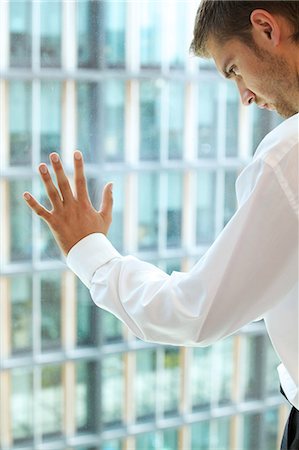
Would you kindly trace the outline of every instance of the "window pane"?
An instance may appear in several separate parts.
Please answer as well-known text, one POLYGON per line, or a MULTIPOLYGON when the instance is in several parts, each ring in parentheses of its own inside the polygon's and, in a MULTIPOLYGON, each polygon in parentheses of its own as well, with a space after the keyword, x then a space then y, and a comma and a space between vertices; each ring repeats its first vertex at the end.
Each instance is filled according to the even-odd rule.
POLYGON ((261 380, 262 380, 263 376, 263 363, 264 353, 263 349, 264 337, 262 334, 257 336, 246 336, 245 339, 243 353, 243 357, 246 362, 246 369, 244 372, 244 396, 246 400, 253 399, 258 399, 261 397, 263 384, 261 380))
POLYGON ((179 409, 180 387, 180 377, 179 354, 179 350, 175 348, 176 349, 167 349, 166 347, 164 354, 164 360, 163 383, 163 392, 161 393, 163 397, 164 415, 168 416, 169 415, 177 414, 179 409))
POLYGON ((10 161, 10 165, 15 165, 22 166, 31 162, 32 142, 32 94, 31 83, 20 81, 10 81, 9 88, 9 134, 10 150, 9 155, 10 161))
POLYGON ((210 424, 207 420, 202 422, 196 423, 192 425, 191 426, 191 448, 193 449, 200 450, 204 450, 211 449, 210 444, 210 424))
POLYGON ((136 353, 136 414, 137 420, 149 420, 154 419, 156 402, 156 350, 143 350, 136 353))
POLYGON ((77 334, 76 332, 77 340, 77 347, 92 346, 96 346, 98 340, 97 336, 98 330, 99 318, 101 313, 98 307, 93 302, 89 291, 85 285, 77 278, 77 334))
POLYGON ((149 433, 144 433, 136 436, 136 443, 135 448, 139 450, 156 450, 162 447, 159 445, 160 441, 157 434, 153 432, 147 432, 149 433))
POLYGON ((212 443, 213 441, 212 448, 219 450, 231 450, 232 446, 230 444, 231 423, 231 419, 226 417, 225 417, 217 419, 214 423, 214 427, 212 437, 212 443))
POLYGON ((261 415, 254 413, 252 414, 245 414, 243 417, 243 444, 242 449, 247 450, 260 449, 260 443, 261 421, 261 415))
POLYGON ((226 85, 227 93, 227 100, 226 129, 226 157, 238 157, 238 142, 239 120, 239 109, 240 103, 238 90, 235 85, 228 84, 226 85))
POLYGON ((168 155, 169 159, 181 159, 183 151, 184 127, 184 116, 185 88, 184 83, 180 82, 171 82, 169 85, 169 128, 168 155))
POLYGON ((41 328, 42 350, 45 351, 52 349, 58 349, 61 345, 61 277, 62 273, 52 272, 42 274, 41 279, 41 328))
POLYGON ((153 82, 144 81, 140 83, 140 160, 159 160, 160 144, 160 122, 161 100, 161 92, 158 84, 153 82))
POLYGON ((199 94, 198 117, 198 158, 216 158, 217 152, 217 139, 218 117, 218 83, 214 81, 213 82, 202 80, 199 85, 199 94))
POLYGON ((119 355, 107 356, 102 359, 102 410, 101 419, 106 427, 115 426, 121 426, 123 419, 124 397, 124 367, 123 354, 119 355))
POLYGON ((31 211, 25 203, 22 197, 23 192, 31 189, 31 180, 18 181, 12 180, 9 184, 9 220, 11 237, 10 240, 10 259, 12 262, 23 261, 31 259, 32 249, 32 215, 31 211))
POLYGON ((224 221, 223 226, 225 226, 229 221, 231 219, 237 208, 237 202, 235 185, 237 177, 237 172, 235 171, 226 171, 225 175, 225 179, 224 202, 224 221))
POLYGON ((213 242, 215 234, 216 194, 216 173, 204 170, 199 170, 197 178, 197 188, 196 192, 197 196, 197 213, 196 236, 197 245, 204 244, 210 244, 213 242))
POLYGON ((264 343, 265 347, 266 361, 265 374, 266 390, 267 396, 275 396, 279 395, 279 389, 277 377, 277 367, 280 363, 280 362, 276 353, 268 336, 266 334, 264 337, 265 341, 264 343))
POLYGON ((28 351, 32 351, 32 280, 30 276, 23 276, 15 276, 10 279, 11 309, 11 337, 12 353, 28 351))
POLYGON ((167 247, 170 248, 181 247, 182 220, 182 205, 183 201, 182 194, 182 172, 174 172, 168 174, 168 193, 167 216, 167 247))
POLYGON ((192 407, 193 411, 201 409, 207 409, 210 405, 212 384, 211 386, 212 360, 212 347, 207 347, 205 348, 194 348, 191 369, 191 391, 192 407))
POLYGON ((157 174, 153 173, 144 173, 140 174, 138 191, 139 193, 139 199, 138 206, 139 204, 138 237, 138 246, 140 250, 152 250, 157 248, 158 242, 158 215, 159 211, 158 206, 159 179, 157 174))
POLYGON ((125 111, 124 107, 125 89, 125 85, 123 81, 114 80, 111 80, 103 82, 102 87, 103 117, 103 144, 105 155, 105 159, 109 162, 118 161, 122 161, 124 157, 124 115, 125 111))
POLYGON ((216 387, 217 391, 218 403, 222 406, 231 403, 232 399, 232 389, 233 373, 234 361, 233 342, 233 338, 225 338, 227 339, 217 342, 213 347, 213 352, 215 352, 215 361, 217 361, 217 365, 213 370, 217 370, 218 376, 218 382, 216 387))
POLYGON ((99 29, 103 27, 102 19, 100 15, 100 3, 88 0, 82 0, 76 3, 77 13, 77 29, 78 51, 78 66, 83 67, 96 68, 98 63, 100 46, 100 42, 99 29))
POLYGON ((126 8, 126 1, 104 1, 105 18, 104 22, 105 26, 105 59, 106 65, 114 67, 114 66, 121 67, 125 65, 125 52, 126 34, 125 30, 126 8))
POLYGON ((264 417, 264 445, 265 445, 264 449, 267 450, 271 450, 277 448, 278 435, 279 423, 279 411, 276 407, 265 412, 264 417))
POLYGON ((60 82, 41 82, 41 134, 40 138, 41 152, 41 161, 48 163, 49 159, 48 155, 53 151, 60 152, 61 126, 61 86, 60 82))
POLYGON ((10 1, 9 4, 10 34, 10 63, 11 67, 31 67, 32 46, 31 13, 31 0, 20 0, 18 1, 10 1))
POLYGON ((101 450, 121 450, 124 448, 122 440, 114 439, 115 440, 104 441, 101 446, 101 450))
POLYGON ((140 47, 140 56, 141 66, 146 67, 158 67, 161 63, 161 3, 148 0, 142 0, 141 11, 140 47))
POLYGON ((77 106, 78 110, 77 119, 77 128, 78 132, 77 137, 77 146, 82 152, 84 156, 85 162, 98 162, 98 157, 95 151, 102 151, 100 147, 98 135, 99 117, 100 100, 98 86, 96 83, 80 83, 77 84, 77 106))
POLYGON ((62 379, 62 371, 60 365, 48 365, 41 368, 41 379, 42 387, 39 418, 41 422, 41 429, 44 438, 54 435, 59 435, 62 433, 63 425, 63 402, 62 379))
POLYGON ((97 391, 98 387, 96 381, 96 364, 92 362, 87 362, 83 361, 76 364, 76 429, 80 432, 88 432, 95 431, 96 421, 96 417, 98 413, 97 400, 97 391))
POLYGON ((113 315, 110 313, 103 310, 101 310, 101 316, 102 334, 103 342, 109 344, 107 343, 119 342, 123 340, 123 326, 122 322, 113 315))
POLYGON ((11 371, 11 387, 12 391, 11 400, 11 415, 12 433, 13 441, 31 441, 33 437, 33 374, 31 368, 23 368, 21 369, 15 369, 11 371))
POLYGON ((40 4, 40 18, 41 34, 40 38, 41 50, 41 67, 59 67, 61 64, 60 60, 61 58, 61 2, 55 1, 42 1, 40 4))
POLYGON ((163 442, 163 450, 177 450, 178 448, 179 442, 178 429, 172 428, 171 429, 167 429, 162 432, 163 442))
POLYGON ((111 242, 113 242, 113 246, 121 253, 123 252, 124 242, 124 213, 125 195, 124 197, 125 183, 124 176, 117 173, 111 173, 105 172, 104 177, 104 183, 111 181, 113 182, 113 218, 112 223, 109 230, 108 237, 111 242))

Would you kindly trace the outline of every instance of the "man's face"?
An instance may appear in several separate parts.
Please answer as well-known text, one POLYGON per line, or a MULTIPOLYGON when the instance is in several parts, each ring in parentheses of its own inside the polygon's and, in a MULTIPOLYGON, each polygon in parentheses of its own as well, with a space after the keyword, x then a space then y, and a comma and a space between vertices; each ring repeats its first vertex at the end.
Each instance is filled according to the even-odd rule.
POLYGON ((236 39, 229 40, 225 45, 220 45, 210 38, 208 48, 220 73, 236 82, 243 104, 248 105, 254 102, 259 106, 271 110, 276 110, 278 114, 286 118, 290 117, 298 112, 298 82, 297 73, 292 70, 286 59, 282 56, 275 55, 266 50, 257 48, 255 49, 250 48, 244 43, 236 39))

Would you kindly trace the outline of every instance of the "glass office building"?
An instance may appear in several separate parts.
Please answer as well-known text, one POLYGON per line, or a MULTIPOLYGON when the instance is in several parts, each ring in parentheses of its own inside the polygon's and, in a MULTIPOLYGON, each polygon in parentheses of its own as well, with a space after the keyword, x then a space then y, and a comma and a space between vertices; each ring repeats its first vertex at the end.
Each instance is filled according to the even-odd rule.
POLYGON ((0 228, 1 279, 0 283, 0 449, 8 450, 273 450, 278 447, 288 410, 279 393, 278 362, 261 322, 255 322, 234 335, 208 348, 173 347, 145 343, 135 338, 125 326, 111 315, 95 307, 86 288, 68 269, 45 223, 32 214, 22 198, 22 193, 28 189, 47 206, 46 196, 36 168, 40 162, 48 162, 49 152, 59 151, 68 173, 72 177, 72 154, 77 147, 83 152, 92 202, 98 207, 104 182, 114 180, 114 218, 109 237, 119 251, 154 263, 169 273, 175 270, 187 271, 203 255, 232 216, 236 208, 235 183, 238 174, 251 159, 259 141, 279 120, 274 114, 241 106, 235 86, 220 78, 210 61, 200 61, 188 53, 198 1, 160 0, 110 1, 48 1, 0 1, 0 228))

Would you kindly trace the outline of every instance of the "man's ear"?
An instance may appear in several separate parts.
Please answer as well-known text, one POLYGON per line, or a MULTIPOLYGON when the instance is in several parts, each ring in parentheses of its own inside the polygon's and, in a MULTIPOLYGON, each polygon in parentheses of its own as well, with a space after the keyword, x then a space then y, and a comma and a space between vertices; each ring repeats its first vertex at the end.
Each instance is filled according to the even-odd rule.
POLYGON ((271 42, 273 46, 277 46, 279 44, 281 37, 281 32, 280 27, 274 16, 267 11, 260 9, 255 9, 251 14, 250 18, 252 25, 253 29, 253 33, 261 39, 269 43, 271 42))

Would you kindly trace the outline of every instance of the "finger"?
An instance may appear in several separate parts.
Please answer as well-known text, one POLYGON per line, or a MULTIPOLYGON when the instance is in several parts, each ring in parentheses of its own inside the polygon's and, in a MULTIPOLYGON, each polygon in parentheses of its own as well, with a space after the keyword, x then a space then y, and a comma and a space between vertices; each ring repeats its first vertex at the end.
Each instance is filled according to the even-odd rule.
POLYGON ((108 220, 112 220, 113 199, 113 190, 112 192, 113 187, 113 183, 109 182, 111 183, 106 184, 103 190, 101 208, 100 206, 100 211, 108 220))
POLYGON ((57 209, 58 208, 62 206, 62 202, 61 197, 55 185, 54 184, 46 164, 43 163, 39 165, 39 169, 42 180, 46 188, 47 193, 53 207, 57 209))
POLYGON ((85 174, 84 171, 84 165, 83 156, 81 152, 80 151, 76 151, 75 153, 74 151, 74 169, 75 167, 74 176, 76 192, 77 199, 80 201, 90 201, 85 174))
POLYGON ((49 223, 51 219, 52 216, 50 212, 44 207, 28 192, 23 192, 23 197, 29 207, 39 216, 47 222, 49 223))
POLYGON ((56 153, 51 153, 50 156, 50 160, 55 173, 60 192, 64 201, 68 202, 74 199, 72 191, 68 178, 65 174, 61 161, 58 154, 56 153))

